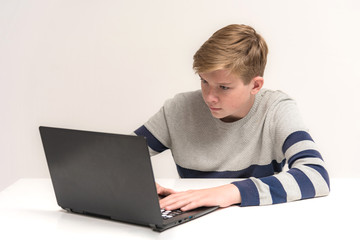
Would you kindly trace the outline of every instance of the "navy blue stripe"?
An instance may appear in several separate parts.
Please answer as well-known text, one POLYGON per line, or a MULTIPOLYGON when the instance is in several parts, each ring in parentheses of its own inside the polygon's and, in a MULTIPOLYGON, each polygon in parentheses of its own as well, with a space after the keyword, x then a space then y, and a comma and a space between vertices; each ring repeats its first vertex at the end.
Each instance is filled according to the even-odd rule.
POLYGON ((281 183, 277 178, 273 176, 269 176, 269 177, 262 178, 260 179, 261 181, 269 186, 270 192, 272 198, 273 204, 282 203, 288 202, 287 201, 287 194, 281 183))
POLYGON ((244 178, 255 177, 257 178, 270 176, 275 174, 281 172, 283 167, 286 161, 285 158, 281 163, 277 163, 274 159, 270 164, 266 165, 252 165, 245 169, 237 171, 203 171, 195 170, 184 168, 178 165, 176 165, 178 173, 181 178, 244 178))
POLYGON ((294 155, 290 158, 288 162, 289 168, 291 168, 295 161, 299 159, 306 158, 320 158, 322 161, 323 159, 321 155, 318 151, 314 150, 304 150, 294 155))
POLYGON ((168 149, 168 148, 161 143, 147 128, 143 125, 135 131, 135 134, 139 136, 142 136, 146 137, 148 146, 153 150, 160 153, 168 149))
POLYGON ((245 207, 246 206, 256 206, 260 205, 260 202, 259 193, 256 186, 252 180, 248 179, 246 180, 233 182, 232 184, 234 184, 239 189, 241 196, 241 206, 245 207))
POLYGON ((306 140, 314 141, 313 140, 309 134, 310 133, 308 133, 304 131, 296 131, 298 132, 294 132, 287 137, 283 145, 282 150, 284 154, 288 149, 290 147, 298 142, 306 140))
POLYGON ((330 191, 330 181, 328 173, 324 167, 319 165, 307 164, 305 165, 314 169, 319 172, 326 182, 328 186, 328 187, 330 191))
POLYGON ((288 173, 289 173, 294 177, 298 184, 300 188, 302 196, 301 199, 312 198, 315 196, 315 189, 311 181, 301 170, 294 168, 293 168, 288 171, 288 173))

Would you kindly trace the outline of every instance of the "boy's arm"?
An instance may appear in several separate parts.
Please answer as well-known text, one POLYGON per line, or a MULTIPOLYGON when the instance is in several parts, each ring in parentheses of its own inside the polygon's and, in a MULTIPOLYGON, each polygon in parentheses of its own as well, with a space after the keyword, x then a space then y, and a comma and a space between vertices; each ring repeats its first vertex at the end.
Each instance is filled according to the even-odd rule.
POLYGON ((275 175, 262 178, 252 178, 232 183, 237 186, 242 195, 242 202, 241 206, 262 205, 281 203, 310 198, 328 195, 330 190, 329 176, 326 170, 324 162, 320 153, 316 148, 315 143, 307 132, 303 131, 299 131, 291 134, 286 140, 283 146, 283 151, 288 163, 289 170, 275 175))
POLYGON ((271 128, 272 146, 282 154, 287 163, 289 170, 281 172, 272 176, 260 178, 250 178, 242 181, 232 183, 236 185, 241 193, 242 199, 241 206, 260 205, 275 204, 328 195, 330 190, 330 183, 328 173, 322 156, 317 146, 304 125, 295 102, 291 100, 281 102, 274 111, 271 121, 273 124, 271 128))
MULTIPOLYGON (((134 134, 138 136, 142 136, 146 137, 150 155, 153 156, 171 148, 171 141, 169 131, 167 125, 167 120, 166 120, 164 107, 163 107, 143 125, 134 131, 134 134), (154 136, 150 128, 149 130, 149 124, 156 133, 157 133, 157 137, 154 136)), ((169 102, 171 101, 166 101, 169 102)))
POLYGON ((146 125, 143 125, 136 130, 135 130, 133 134, 138 136, 142 136, 146 137, 150 156, 154 156, 170 148, 167 147, 156 138, 152 135, 152 133, 144 126, 146 125))

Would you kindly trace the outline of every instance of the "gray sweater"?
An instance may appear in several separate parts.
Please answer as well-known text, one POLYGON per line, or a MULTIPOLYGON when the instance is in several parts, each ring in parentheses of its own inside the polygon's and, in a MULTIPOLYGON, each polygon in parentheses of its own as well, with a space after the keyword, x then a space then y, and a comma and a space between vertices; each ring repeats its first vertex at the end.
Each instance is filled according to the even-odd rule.
POLYGON ((167 149, 171 149, 180 177, 189 178, 238 178, 240 180, 232 183, 239 188, 242 200, 241 206, 274 204, 326 195, 330 192, 329 178, 322 157, 301 118, 295 102, 289 96, 282 92, 263 89, 256 95, 255 101, 249 113, 244 118, 232 123, 226 123, 218 119, 214 118, 202 98, 201 91, 182 93, 167 101, 161 109, 141 127, 134 132, 138 135, 146 136, 151 154, 157 154, 167 149))

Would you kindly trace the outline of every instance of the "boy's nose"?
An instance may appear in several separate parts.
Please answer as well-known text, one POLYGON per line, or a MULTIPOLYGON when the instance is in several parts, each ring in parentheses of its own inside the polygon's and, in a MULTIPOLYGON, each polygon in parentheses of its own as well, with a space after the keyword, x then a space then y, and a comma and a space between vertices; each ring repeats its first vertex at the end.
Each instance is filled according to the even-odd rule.
POLYGON ((218 101, 218 97, 216 93, 213 89, 209 89, 206 94, 206 99, 205 99, 207 103, 217 103, 218 101))

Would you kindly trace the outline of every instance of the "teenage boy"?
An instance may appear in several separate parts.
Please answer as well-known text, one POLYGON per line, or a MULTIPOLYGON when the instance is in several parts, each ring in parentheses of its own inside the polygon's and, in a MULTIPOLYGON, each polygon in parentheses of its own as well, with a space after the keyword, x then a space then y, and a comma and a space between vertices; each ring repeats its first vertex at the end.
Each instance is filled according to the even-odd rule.
POLYGON ((160 201, 160 206, 167 210, 180 209, 184 211, 203 206, 216 206, 225 207, 236 204, 243 206, 275 204, 328 195, 330 186, 329 179, 322 157, 301 118, 295 101, 283 92, 262 89, 264 82, 263 76, 267 58, 268 48, 263 38, 250 26, 233 24, 223 28, 214 33, 201 47, 194 56, 193 68, 200 78, 201 84, 201 91, 182 93, 167 101, 161 109, 141 127, 135 131, 136 135, 146 136, 151 156, 168 149, 171 150, 180 178, 242 178, 237 181, 218 187, 180 192, 157 185, 158 193, 168 196, 160 201))

